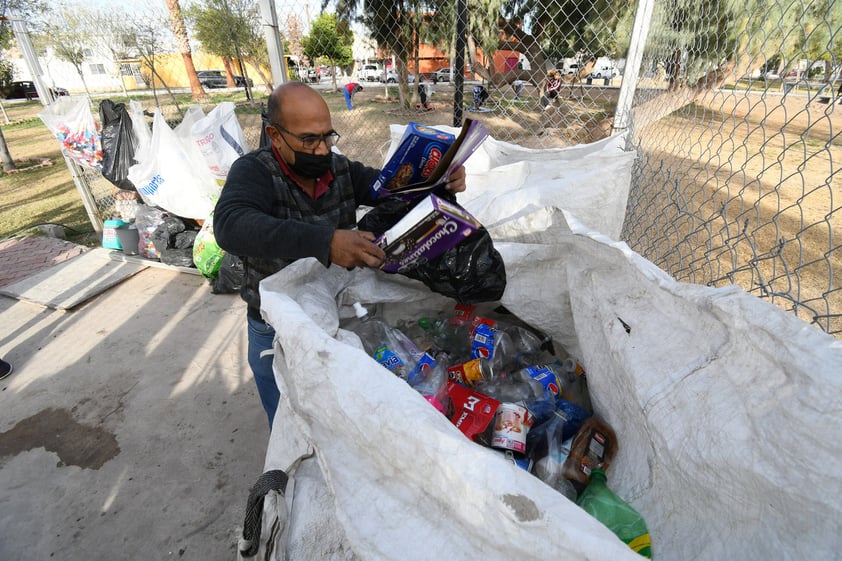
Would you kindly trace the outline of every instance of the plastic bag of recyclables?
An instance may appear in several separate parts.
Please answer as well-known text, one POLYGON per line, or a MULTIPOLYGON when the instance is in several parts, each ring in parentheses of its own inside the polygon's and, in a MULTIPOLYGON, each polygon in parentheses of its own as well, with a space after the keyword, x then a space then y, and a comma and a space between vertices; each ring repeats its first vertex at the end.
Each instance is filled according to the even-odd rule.
MULTIPOLYGON (((836 437, 841 431, 842 343, 772 305, 733 287, 718 289, 678 282, 613 238, 620 229, 634 154, 621 152, 622 137, 562 150, 527 150, 490 139, 468 164, 468 188, 459 201, 487 226, 507 264, 508 282, 501 304, 551 337, 585 365, 595 412, 616 429, 619 447, 609 473, 611 487, 646 517, 655 559, 702 560, 834 559, 842 546, 842 447, 836 437)), ((291 477, 284 496, 271 492, 263 506, 263 550, 272 523, 282 526, 268 558, 329 559, 396 560, 462 559, 519 560, 640 559, 608 530, 559 493, 493 452, 472 442, 401 379, 390 375, 363 351, 356 335, 338 327, 354 301, 377 305, 386 321, 416 317, 423 309, 449 309, 454 303, 410 279, 369 270, 326 269, 309 258, 295 263, 262 283, 262 314, 277 331, 274 366, 282 397, 264 468, 285 470, 291 477)))
POLYGON ((138 147, 134 158, 139 162, 129 169, 129 178, 147 204, 160 207, 180 217, 206 219, 212 211, 231 164, 240 155, 249 151, 232 103, 223 103, 206 115, 199 104, 188 107, 180 124, 171 130, 159 109, 155 110, 151 135, 139 104, 131 106, 136 125, 134 129, 138 147))

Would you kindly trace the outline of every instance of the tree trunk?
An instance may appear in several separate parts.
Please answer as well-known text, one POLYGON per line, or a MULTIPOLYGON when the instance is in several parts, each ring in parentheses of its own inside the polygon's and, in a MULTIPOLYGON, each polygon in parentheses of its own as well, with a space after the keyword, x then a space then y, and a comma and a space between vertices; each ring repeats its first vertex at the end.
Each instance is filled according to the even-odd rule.
POLYGON ((6 172, 17 169, 9 151, 5 138, 2 132, 2 128, 0 128, 0 163, 2 163, 2 168, 4 172, 6 172))
POLYGON ((193 101, 206 101, 208 97, 199 81, 192 58, 192 54, 182 12, 180 7, 179 0, 166 0, 169 17, 172 30, 175 36, 178 47, 184 61, 186 71, 190 84, 193 101))
POLYGON ((228 57, 222 57, 224 68, 225 68, 226 76, 227 87, 231 88, 236 87, 236 83, 233 77, 236 73, 234 70, 234 66, 232 60, 228 57))

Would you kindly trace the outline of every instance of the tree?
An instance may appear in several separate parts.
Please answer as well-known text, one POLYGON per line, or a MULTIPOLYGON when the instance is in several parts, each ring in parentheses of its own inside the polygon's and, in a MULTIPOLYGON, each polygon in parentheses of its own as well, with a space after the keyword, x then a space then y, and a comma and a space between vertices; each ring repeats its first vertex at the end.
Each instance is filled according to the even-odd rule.
MULTIPOLYGON (((313 60, 320 58, 326 59, 330 67, 345 66, 353 62, 352 46, 353 40, 353 35, 347 23, 340 22, 335 14, 321 14, 311 25, 311 30, 309 35, 302 38, 302 45, 306 56, 313 60)), ((337 89, 336 76, 333 72, 333 88, 337 89)))
POLYGON ((17 169, 17 167, 12 158, 10 153, 4 136, 2 132, 2 128, 0 128, 0 163, 4 172, 9 172, 9 171, 17 169))
POLYGON ((358 0, 338 0, 336 8, 337 17, 344 21, 350 21, 356 19, 365 25, 371 32, 371 36, 380 48, 390 52, 394 55, 397 64, 399 99, 400 107, 409 108, 407 61, 412 51, 414 25, 413 27, 414 16, 412 0, 398 0, 394 1, 372 0, 364 2, 365 10, 362 14, 358 15, 358 0))
POLYGON ((180 52, 182 56, 192 92, 192 99, 195 101, 206 101, 208 97, 203 87, 198 78, 193 61, 192 54, 182 11, 178 0, 166 0, 166 3, 169 16, 169 21, 180 52))
POLYGON ((137 13, 131 24, 133 31, 131 36, 142 61, 150 71, 151 76, 148 81, 151 85, 156 106, 160 106, 157 92, 156 79, 164 86, 180 114, 183 114, 175 96, 169 86, 156 69, 156 56, 166 49, 167 43, 165 16, 154 8, 147 8, 146 13, 137 13))
POLYGON ((226 65, 229 88, 235 86, 230 60, 240 61, 240 73, 245 76, 245 69, 242 65, 243 59, 251 63, 257 70, 265 84, 271 88, 271 81, 262 70, 260 66, 268 66, 268 53, 260 26, 258 6, 252 0, 201 0, 203 2, 191 5, 186 12, 192 24, 196 37, 202 44, 203 50, 221 56, 226 65))
POLYGON ((0 6, 0 16, 7 19, 0 20, 0 51, 10 47, 14 39, 14 35, 9 18, 17 18, 29 22, 37 22, 37 16, 50 12, 45 0, 4 0, 0 6))
POLYGON ((134 31, 129 23, 130 19, 122 9, 113 7, 106 10, 102 9, 91 12, 89 26, 101 40, 98 45, 107 49, 114 63, 114 67, 124 96, 129 100, 129 96, 122 78, 122 73, 120 67, 121 62, 132 55, 136 42, 134 38, 134 31))
POLYGON ((54 50, 57 58, 73 65, 81 80, 87 96, 90 101, 91 97, 83 69, 91 31, 89 25, 91 18, 90 13, 82 6, 70 6, 63 4, 55 8, 44 25, 44 33, 47 40, 54 50))

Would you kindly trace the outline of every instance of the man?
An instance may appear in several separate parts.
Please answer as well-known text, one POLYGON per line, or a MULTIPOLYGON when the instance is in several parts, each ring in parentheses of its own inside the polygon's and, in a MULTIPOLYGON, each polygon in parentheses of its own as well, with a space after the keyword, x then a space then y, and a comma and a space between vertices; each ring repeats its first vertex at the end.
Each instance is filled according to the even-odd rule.
POLYGON ((549 73, 545 87, 545 92, 541 97, 540 102, 543 108, 547 108, 559 96, 561 89, 561 85, 560 72, 557 70, 553 70, 549 73))
POLYGON ((431 90, 430 84, 426 82, 420 82, 417 89, 419 95, 420 101, 420 107, 417 108, 422 111, 429 111, 433 109, 428 103, 428 98, 431 93, 429 90, 431 90))
POLYGON ((482 105, 488 99, 489 95, 488 91, 481 85, 476 85, 473 89, 473 97, 474 105, 473 107, 477 110, 481 109, 482 105))
POLYGON ((348 110, 353 110, 352 99, 355 94, 359 91, 363 91, 363 87, 358 83, 354 82, 350 82, 344 86, 343 91, 346 103, 348 110))
MULTIPOLYGON (((374 242, 373 233, 355 230, 357 206, 376 204, 372 199, 370 185, 380 172, 330 151, 340 137, 333 128, 327 104, 317 91, 300 82, 290 82, 275 89, 270 96, 267 109, 270 124, 265 128, 272 145, 241 157, 232 165, 214 213, 214 234, 221 248, 243 259, 244 277, 241 295, 247 304, 248 338, 248 358, 271 428, 279 396, 272 369, 272 357, 260 355, 273 347, 274 329, 262 321, 260 313, 259 282, 298 258, 315 257, 326 267, 333 265, 344 267, 378 267, 386 256, 374 242)), ((465 171, 461 167, 449 178, 446 188, 454 192, 465 191, 465 171)))

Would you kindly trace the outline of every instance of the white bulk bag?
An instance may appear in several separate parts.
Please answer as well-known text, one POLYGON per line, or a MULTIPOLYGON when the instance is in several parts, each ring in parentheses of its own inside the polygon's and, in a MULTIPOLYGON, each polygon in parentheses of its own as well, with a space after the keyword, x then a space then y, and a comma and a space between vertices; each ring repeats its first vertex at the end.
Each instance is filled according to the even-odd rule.
MULTIPOLYGON (((650 530, 654 558, 674 560, 769 559, 831 559, 842 547, 838 521, 842 518, 842 447, 835 438, 842 430, 839 406, 842 401, 842 343, 774 306, 736 288, 715 288, 679 283, 622 244, 592 230, 567 211, 547 206, 512 210, 512 218, 489 229, 507 265, 508 286, 501 302, 516 315, 552 336, 586 366, 595 411, 613 426, 619 439, 618 454, 608 471, 609 485, 643 514, 650 530)), ((274 558, 391 560, 454 559, 523 560, 640 559, 613 534, 557 492, 488 449, 471 442, 417 393, 366 355, 354 334, 338 328, 340 315, 350 315, 351 302, 377 303, 386 320, 417 317, 421 309, 450 307, 454 302, 430 293, 421 283, 371 270, 347 271, 308 259, 297 262, 261 283, 262 314, 277 331, 275 369, 282 396, 266 459, 266 469, 291 470, 294 482, 285 503, 266 503, 264 524, 290 509, 287 531, 272 549, 274 558), (295 461, 312 453, 294 470, 295 461)), ((469 181, 469 190, 484 188, 469 181)))

